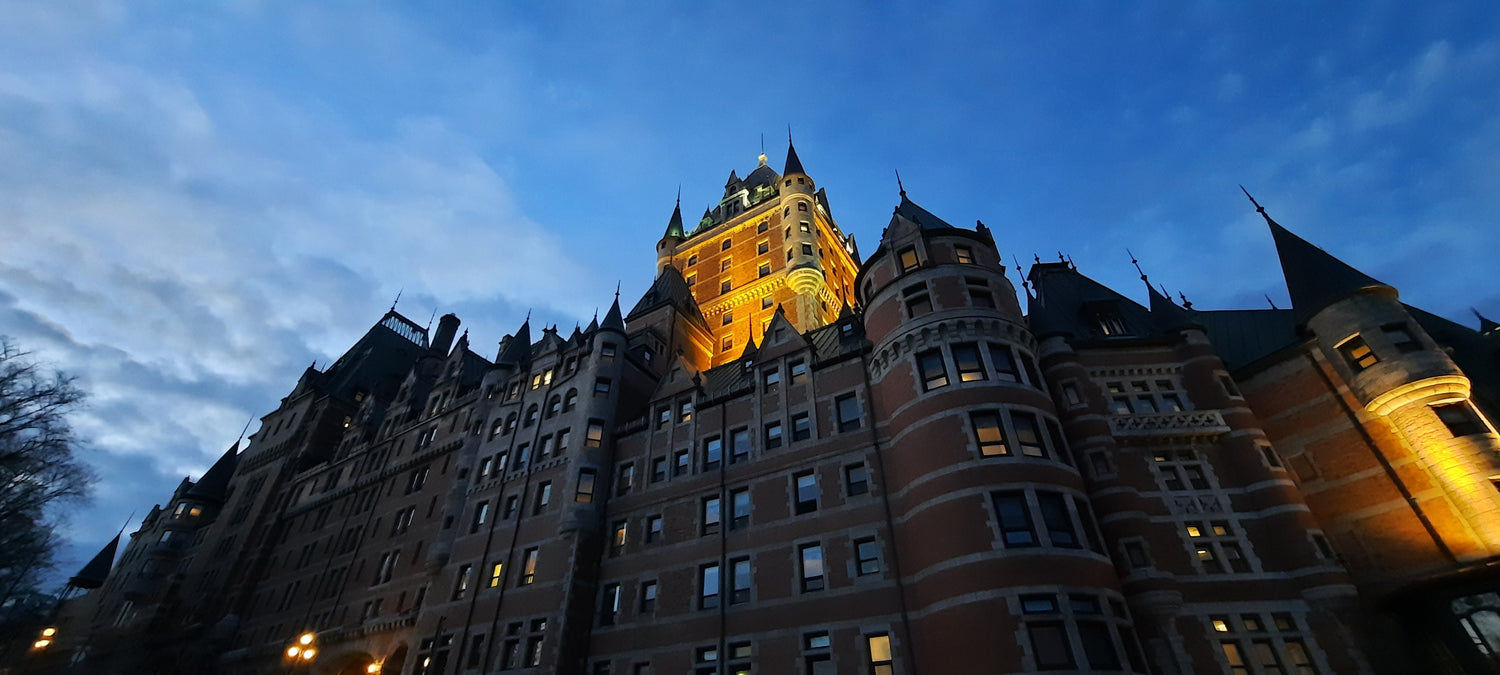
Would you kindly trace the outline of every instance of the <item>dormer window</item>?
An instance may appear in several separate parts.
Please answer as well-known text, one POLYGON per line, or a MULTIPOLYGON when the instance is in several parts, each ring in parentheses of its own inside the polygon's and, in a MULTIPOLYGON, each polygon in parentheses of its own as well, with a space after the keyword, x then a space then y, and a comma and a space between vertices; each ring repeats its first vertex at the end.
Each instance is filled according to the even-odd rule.
POLYGON ((914 247, 909 247, 902 249, 899 253, 899 257, 901 268, 903 273, 912 271, 918 268, 920 264, 917 254, 914 247))
POLYGON ((1123 319, 1117 310, 1113 308, 1100 309, 1095 314, 1095 319, 1098 326, 1103 335, 1107 337, 1114 337, 1126 335, 1127 331, 1123 319))

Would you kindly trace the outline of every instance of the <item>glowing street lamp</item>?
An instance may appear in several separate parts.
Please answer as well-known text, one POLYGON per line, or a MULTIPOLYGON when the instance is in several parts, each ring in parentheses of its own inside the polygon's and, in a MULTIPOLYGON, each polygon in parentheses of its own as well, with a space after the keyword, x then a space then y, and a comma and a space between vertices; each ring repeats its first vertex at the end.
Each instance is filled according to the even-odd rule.
POLYGON ((378 675, 382 672, 383 664, 377 661, 369 664, 366 669, 366 672, 371 675, 378 675))
POLYGON ((32 650, 42 650, 47 648, 54 642, 57 632, 57 628, 49 625, 41 630, 38 638, 32 645, 32 650))
POLYGON ((286 660, 294 664, 310 664, 317 654, 316 639, 316 634, 312 632, 305 632, 299 636, 284 652, 286 660))

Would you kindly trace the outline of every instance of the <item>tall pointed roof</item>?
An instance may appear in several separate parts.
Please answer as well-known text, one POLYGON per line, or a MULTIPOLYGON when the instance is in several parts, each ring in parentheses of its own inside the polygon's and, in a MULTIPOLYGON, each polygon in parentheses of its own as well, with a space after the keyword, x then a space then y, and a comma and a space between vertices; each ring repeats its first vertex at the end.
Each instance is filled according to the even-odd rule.
POLYGON ((686 238, 680 207, 680 195, 668 223, 664 237, 686 238))
POLYGON ((497 358, 496 365, 503 365, 518 366, 529 362, 531 353, 531 340, 528 314, 527 318, 497 358))
POLYGON ((700 325, 707 327, 707 322, 680 271, 675 266, 666 266, 659 274, 656 280, 627 315, 627 319, 632 319, 665 304, 673 304, 688 317, 700 325))
POLYGON ((1301 325, 1328 305, 1366 289, 1377 289, 1394 294, 1395 289, 1363 273, 1320 248, 1295 235, 1275 221, 1246 191, 1246 195, 1267 223, 1271 231, 1292 303, 1296 324, 1301 325))
POLYGON ((120 539, 120 534, 118 534, 102 549, 74 576, 69 579, 68 585, 82 589, 96 589, 102 586, 111 571, 120 539))
POLYGON ((625 328, 617 293, 615 298, 604 319, 599 326, 599 330, 612 330, 624 332, 625 328))
POLYGON ((1149 296, 1149 309, 1158 329, 1167 332, 1193 327, 1202 328, 1196 317, 1197 313, 1178 305, 1168 297, 1157 291, 1147 280, 1146 284, 1149 296))
POLYGON ((941 229, 955 229, 952 225, 933 214, 909 199, 904 188, 900 192, 901 200, 895 210, 895 215, 917 224, 922 229, 930 230, 941 229))
POLYGON ((801 174, 806 175, 806 173, 789 135, 787 156, 782 174, 784 176, 795 174, 801 174))
POLYGON ((238 461, 239 442, 237 440, 208 470, 187 493, 187 496, 198 499, 223 501, 225 495, 225 491, 237 465, 238 461))

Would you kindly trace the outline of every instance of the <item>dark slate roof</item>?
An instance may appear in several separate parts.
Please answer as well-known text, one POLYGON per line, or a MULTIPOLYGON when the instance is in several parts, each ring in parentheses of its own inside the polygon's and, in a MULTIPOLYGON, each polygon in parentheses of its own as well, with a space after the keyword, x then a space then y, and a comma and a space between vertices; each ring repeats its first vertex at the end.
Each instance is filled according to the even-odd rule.
POLYGON ((744 187, 753 188, 761 186, 775 186, 780 177, 775 171, 766 164, 762 163, 744 179, 744 187))
POLYGON ((111 570, 118 547, 120 535, 118 534, 75 575, 69 579, 68 585, 82 589, 96 589, 102 586, 111 570))
POLYGON ((496 365, 520 366, 529 362, 531 355, 531 342, 529 322, 528 317, 497 358, 496 365))
POLYGON ((621 311, 618 300, 618 296, 616 296, 603 321, 599 327, 602 330, 606 329, 618 331, 623 333, 625 329, 625 325, 621 315, 621 311))
POLYGON ((1157 333, 1157 321, 1146 308, 1109 288, 1083 275, 1066 263, 1038 263, 1031 268, 1029 278, 1037 295, 1028 300, 1028 318, 1033 332, 1038 338, 1056 335, 1077 339, 1105 339, 1096 315, 1103 310, 1117 313, 1130 337, 1143 337, 1157 333))
POLYGON ((680 207, 680 199, 679 199, 670 218, 669 223, 663 236, 667 237, 686 238, 680 207))
POLYGON ((1500 342, 1471 328, 1417 308, 1407 305, 1406 310, 1439 345, 1450 349, 1449 355, 1470 379, 1476 399, 1490 416, 1500 414, 1500 342))
POLYGON ((923 230, 956 229, 951 225, 910 200, 902 189, 900 203, 895 210, 895 215, 915 223, 923 230))
POLYGON ((804 168, 795 150, 796 149, 789 138, 787 157, 784 167, 783 175, 801 174, 806 175, 804 168))
POLYGON ((1215 349, 1228 368, 1237 370, 1298 342, 1298 337, 1293 311, 1288 309, 1249 309, 1245 310, 1218 310, 1197 312, 1195 317, 1204 327, 1215 349))
POLYGON ((1149 309, 1157 328, 1162 332, 1172 332, 1187 328, 1202 327, 1196 316, 1197 312, 1180 306, 1154 288, 1146 281, 1149 298, 1149 309))
POLYGON ((1490 319, 1479 313, 1477 309, 1473 312, 1480 323, 1479 331, 1483 334, 1489 334, 1495 332, 1500 331, 1500 324, 1490 319))
POLYGON ((1368 288, 1391 288, 1368 276, 1282 227, 1260 208, 1261 213, 1270 227, 1286 281, 1297 324, 1304 325, 1308 319, 1332 303, 1368 288))
POLYGON ((188 497, 207 500, 223 501, 228 483, 238 463, 239 441, 225 452, 187 493, 188 497))
POLYGON ((707 323, 687 284, 680 271, 672 266, 667 266, 661 272, 653 284, 625 317, 625 321, 630 321, 662 305, 673 304, 691 319, 706 327, 707 323))

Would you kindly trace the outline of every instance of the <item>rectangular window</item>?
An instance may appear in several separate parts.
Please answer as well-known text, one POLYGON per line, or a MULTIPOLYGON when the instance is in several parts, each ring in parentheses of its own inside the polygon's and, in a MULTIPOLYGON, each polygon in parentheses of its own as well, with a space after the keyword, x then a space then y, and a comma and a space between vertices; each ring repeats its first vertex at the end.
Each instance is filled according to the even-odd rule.
POLYGON ((1401 352, 1406 353, 1419 351, 1424 347, 1411 332, 1407 324, 1403 323, 1395 323, 1382 326, 1385 337, 1401 352))
POLYGON ((792 441, 799 441, 808 440, 811 436, 811 426, 809 414, 804 412, 793 415, 792 420, 792 441))
POLYGON ((592 469, 580 469, 575 496, 575 502, 580 503, 593 503, 596 486, 596 472, 592 469))
POLYGON ((658 594, 657 581, 647 581, 642 583, 639 611, 642 614, 650 614, 654 613, 658 594))
POLYGON ((973 343, 956 343, 951 346, 952 353, 960 382, 984 381, 987 377, 982 363, 978 346, 973 343))
POLYGON ((845 466, 845 480, 847 492, 847 496, 852 497, 866 494, 869 489, 868 469, 863 463, 845 466))
MULTIPOLYGON (((766 254, 769 249, 769 240, 764 240, 757 243, 757 254, 766 254)), ((759 231, 764 232, 763 228, 759 231)), ((764 227, 764 222, 761 227, 764 227)))
POLYGON ((647 517, 647 529, 645 539, 647 543, 661 542, 664 538, 664 526, 663 517, 659 515, 655 515, 647 517))
POLYGON ((674 455, 673 476, 680 476, 688 474, 691 468, 691 460, 688 450, 679 450, 674 455))
POLYGON ((551 485, 550 481, 544 481, 539 483, 535 494, 534 515, 539 513, 550 503, 551 485))
POLYGON ((469 587, 472 565, 462 565, 458 571, 452 600, 458 600, 463 598, 469 587))
POLYGON ((717 608, 719 604, 720 588, 720 569, 718 564, 707 564, 700 566, 699 575, 700 594, 698 605, 699 609, 710 609, 717 608))
POLYGON ((1046 454, 1035 414, 1027 412, 1011 411, 1011 419, 1017 447, 1022 455, 1033 457, 1045 457, 1046 454))
POLYGON ((1024 492, 1001 492, 993 495, 1004 545, 1009 548, 1032 547, 1038 544, 1024 492))
POLYGON ((1060 426, 1056 421, 1049 418, 1045 420, 1049 438, 1052 446, 1052 450, 1056 457, 1066 464, 1071 464, 1070 453, 1060 426))
POLYGON ((947 386, 949 382, 942 353, 940 350, 934 349, 916 354, 919 376, 922 382, 924 392, 947 386))
POLYGON ((493 564, 490 578, 488 586, 491 588, 499 587, 503 583, 504 563, 502 562, 497 562, 493 564))
POLYGON ((529 667, 541 666, 543 640, 543 636, 532 636, 527 639, 526 654, 526 665, 529 667))
POLYGON ((819 490, 816 481, 815 475, 811 472, 805 472, 794 477, 796 500, 794 513, 800 515, 816 511, 818 507, 819 490))
POLYGON ((966 246, 956 245, 954 248, 955 258, 958 263, 965 264, 973 264, 974 261, 971 247, 966 246))
POLYGON ((728 271, 732 265, 732 259, 727 257, 721 260, 721 272, 728 271))
POLYGON ((909 272, 917 268, 920 264, 917 254, 913 246, 902 249, 899 253, 899 259, 902 272, 909 272))
POLYGON ((1115 649, 1111 632, 1107 624, 1097 621, 1079 621, 1077 626, 1080 640, 1082 644, 1086 659, 1090 668, 1096 670, 1120 670, 1122 665, 1115 649))
POLYGON ((774 394, 778 390, 780 382, 780 375, 779 368, 771 367, 762 371, 762 393, 766 395, 774 394))
MULTIPOLYGON (((771 273, 771 265, 767 262, 761 262, 758 267, 758 278, 768 277, 771 273)), ((761 245, 764 249, 764 244, 761 245)))
POLYGON ((773 422, 765 426, 765 450, 780 448, 783 442, 783 430, 781 422, 773 422))
POLYGON ((732 574, 732 590, 730 600, 730 604, 740 604, 750 601, 752 585, 752 570, 750 560, 746 558, 742 558, 731 561, 732 574))
POLYGON ((691 399, 686 399, 679 402, 678 407, 678 423, 686 423, 692 420, 693 405, 691 399))
POLYGON ((602 446, 603 426, 602 420, 590 420, 587 427, 584 447, 596 448, 602 446))
POLYGON ((735 429, 731 433, 731 453, 730 462, 733 464, 748 460, 750 452, 750 436, 748 428, 735 429))
POLYGON ((1070 670, 1075 668, 1073 653, 1068 638, 1066 628, 1062 622, 1047 621, 1043 622, 1030 622, 1026 624, 1036 662, 1036 667, 1040 670, 1070 670))
POLYGON ((634 486, 634 462, 628 462, 621 465, 617 473, 616 486, 616 496, 622 496, 628 493, 634 486))
POLYGON ((972 306, 982 308, 989 308, 994 309, 996 305, 993 293, 985 280, 977 278, 966 278, 966 289, 972 306))
POLYGON ((1012 349, 1008 346, 993 343, 989 343, 991 361, 995 371, 997 379, 1013 382, 1021 382, 1019 371, 1012 349))
POLYGON ((998 412, 991 411, 975 411, 970 414, 978 448, 982 456, 1002 456, 1010 454, 998 412))
POLYGON ((610 557, 616 557, 624 553, 628 538, 628 522, 623 520, 615 522, 612 527, 612 533, 610 547, 610 557))
POLYGON ((869 669, 870 675, 894 675, 894 669, 892 651, 888 634, 882 633, 866 636, 866 643, 869 653, 870 665, 869 669))
POLYGON ((705 440, 704 444, 703 463, 703 470, 710 471, 716 470, 721 466, 723 449, 722 438, 715 436, 705 440))
POLYGON ((823 557, 820 544, 805 544, 799 547, 800 560, 801 588, 802 592, 810 592, 819 591, 824 588, 824 576, 823 557))
POLYGON ((537 548, 528 548, 523 554, 523 572, 518 582, 518 586, 523 586, 535 583, 539 552, 537 548))
POLYGON ((854 543, 857 563, 856 568, 858 577, 880 573, 879 546, 873 538, 858 539, 854 543))
POLYGON ((599 625, 604 626, 614 625, 616 617, 619 611, 620 595, 620 585, 616 583, 606 584, 601 600, 599 625))
POLYGON ((710 497, 702 500, 701 515, 701 534, 705 536, 719 532, 721 523, 721 501, 719 497, 710 497))
POLYGON ((721 293, 728 293, 731 289, 731 281, 727 280, 721 281, 721 293))
POLYGON ((1455 437, 1485 434, 1488 430, 1486 426, 1466 401, 1460 401, 1455 403, 1436 405, 1432 406, 1433 411, 1455 437))
POLYGON ((908 318, 916 318, 932 312, 933 306, 925 284, 916 284, 903 289, 903 301, 907 310, 908 318))
POLYGON ((751 501, 749 492, 746 487, 731 491, 732 515, 731 528, 736 529, 747 527, 750 521, 751 501))
POLYGON ((1344 358, 1350 369, 1357 373, 1378 363, 1379 359, 1360 335, 1356 335, 1339 344, 1337 349, 1344 358))
POLYGON ((790 384, 795 385, 806 384, 808 374, 806 361, 802 359, 794 359, 788 363, 790 376, 790 384))
POLYGON ((666 406, 662 406, 657 409, 657 428, 660 429, 664 427, 671 419, 671 412, 669 407, 666 406))
POLYGON ((667 475, 667 459, 662 456, 657 458, 653 458, 651 463, 652 469, 651 481, 654 483, 664 481, 667 475))
POLYGON ((1080 548, 1080 543, 1063 495, 1049 492, 1037 492, 1038 505, 1052 546, 1068 548, 1080 548))
POLYGON ((487 500, 481 502, 476 506, 473 519, 471 523, 471 534, 477 532, 487 521, 490 510, 490 504, 487 500))
POLYGON ((838 432, 842 434, 859 428, 859 399, 854 395, 844 395, 834 399, 834 412, 837 416, 838 422, 838 432))

